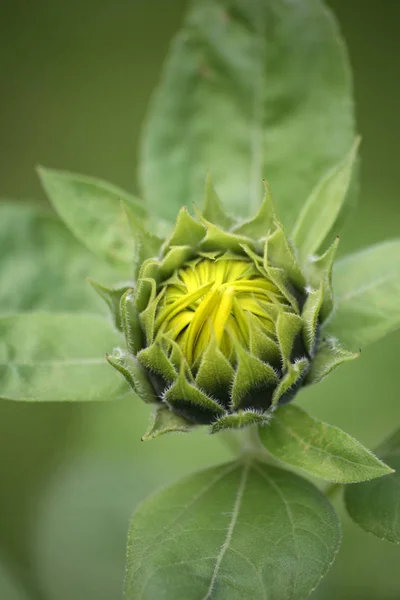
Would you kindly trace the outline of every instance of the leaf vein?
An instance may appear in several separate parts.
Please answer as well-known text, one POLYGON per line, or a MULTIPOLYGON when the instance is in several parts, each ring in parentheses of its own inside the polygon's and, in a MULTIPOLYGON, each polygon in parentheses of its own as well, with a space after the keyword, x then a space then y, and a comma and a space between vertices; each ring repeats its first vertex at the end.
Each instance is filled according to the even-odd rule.
POLYGON ((295 557, 296 555, 296 569, 295 576, 292 582, 292 597, 296 587, 299 574, 299 562, 300 564, 299 552, 296 535, 295 536, 296 528, 294 522, 293 517, 290 506, 283 493, 279 486, 263 471, 256 465, 254 465, 254 468, 267 482, 279 495, 285 508, 292 531, 292 535, 295 557))
POLYGON ((244 466, 235 501, 225 540, 221 548, 216 560, 215 566, 207 592, 203 599, 204 600, 209 600, 211 599, 216 580, 221 566, 222 561, 231 542, 234 530, 238 517, 247 480, 250 464, 246 463, 244 466))

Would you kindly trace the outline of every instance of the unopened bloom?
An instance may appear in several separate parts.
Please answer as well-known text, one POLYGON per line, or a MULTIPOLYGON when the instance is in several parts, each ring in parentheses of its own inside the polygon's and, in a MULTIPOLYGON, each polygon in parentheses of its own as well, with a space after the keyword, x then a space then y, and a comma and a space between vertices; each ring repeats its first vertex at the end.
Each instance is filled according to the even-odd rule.
POLYGON ((299 263, 296 251, 277 217, 268 188, 260 212, 249 221, 238 223, 225 214, 213 188, 209 182, 203 211, 194 217, 183 207, 170 237, 162 243, 131 219, 137 238, 137 254, 140 258, 135 285, 121 294, 117 318, 125 333, 127 349, 117 349, 108 359, 126 378, 139 396, 156 405, 157 413, 149 437, 171 430, 183 430, 195 425, 209 425, 212 432, 268 421, 274 408, 291 400, 301 387, 320 380, 335 366, 351 357, 329 340, 320 340, 320 326, 333 309, 331 272, 337 241, 306 270, 299 263))

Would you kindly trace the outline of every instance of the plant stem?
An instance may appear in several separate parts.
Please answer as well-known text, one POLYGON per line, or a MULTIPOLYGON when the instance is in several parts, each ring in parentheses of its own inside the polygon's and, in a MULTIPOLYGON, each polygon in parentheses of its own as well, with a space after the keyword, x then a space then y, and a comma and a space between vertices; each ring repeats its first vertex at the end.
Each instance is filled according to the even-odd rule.
POLYGON ((332 500, 333 500, 343 486, 342 484, 338 483, 330 483, 324 491, 325 495, 332 500))
POLYGON ((220 439, 224 441, 229 447, 235 456, 246 454, 256 455, 265 459, 267 455, 267 453, 260 441, 258 431, 257 425, 252 425, 245 428, 224 432, 220 434, 220 439))

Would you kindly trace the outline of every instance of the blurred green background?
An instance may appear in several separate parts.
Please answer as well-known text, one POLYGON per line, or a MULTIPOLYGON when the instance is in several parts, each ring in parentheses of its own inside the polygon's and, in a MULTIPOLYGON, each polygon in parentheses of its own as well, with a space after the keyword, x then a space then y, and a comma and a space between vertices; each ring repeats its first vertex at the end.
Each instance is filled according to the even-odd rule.
MULTIPOLYGON (((160 439, 141 445, 140 436, 147 424, 148 408, 132 402, 89 405, 24 405, 3 402, 0 408, 0 600, 116 600, 121 597, 126 532, 131 511, 150 491, 193 470, 225 460, 229 454, 218 439, 199 434, 160 439)), ((135 191, 137 142, 148 99, 156 83, 169 41, 181 22, 185 2, 179 0, 69 0, 18 0, 0 3, 0 197, 46 202, 33 169, 38 163, 99 176, 135 191)), ((339 18, 353 64, 359 129, 362 135, 362 185, 359 205, 342 235, 342 251, 357 249, 363 245, 400 235, 399 173, 400 83, 398 76, 400 3, 393 0, 331 0, 330 4, 339 18)), ((400 423, 399 380, 400 334, 396 334, 365 351, 357 362, 342 368, 325 382, 300 396, 299 401, 312 413, 337 425, 372 447, 400 423)), ((344 537, 341 552, 333 568, 312 598, 323 600, 398 600, 400 596, 400 548, 380 541, 360 531, 344 516, 344 537)))

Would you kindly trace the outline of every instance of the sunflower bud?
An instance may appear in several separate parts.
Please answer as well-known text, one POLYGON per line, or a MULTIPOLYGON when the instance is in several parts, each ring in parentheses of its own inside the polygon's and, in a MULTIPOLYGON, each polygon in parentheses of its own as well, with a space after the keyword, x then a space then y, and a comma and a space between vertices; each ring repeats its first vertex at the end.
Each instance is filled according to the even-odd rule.
POLYGON ((121 295, 117 320, 125 333, 127 350, 116 350, 108 359, 126 378, 139 396, 157 406, 156 416, 146 439, 167 431, 185 430, 196 425, 210 425, 211 432, 267 422, 274 408, 291 400, 301 386, 318 381, 338 364, 354 356, 339 349, 333 340, 319 340, 320 325, 332 311, 331 271, 337 240, 323 256, 313 258, 306 268, 299 264, 296 252, 277 218, 268 188, 262 205, 256 217, 238 224, 225 213, 209 181, 204 208, 194 219, 184 207, 179 213, 175 227, 170 236, 161 246, 157 257, 146 257, 145 247, 154 248, 154 237, 146 233, 131 214, 130 218, 144 260, 138 271, 135 288, 110 291, 115 306, 115 295, 121 295))

